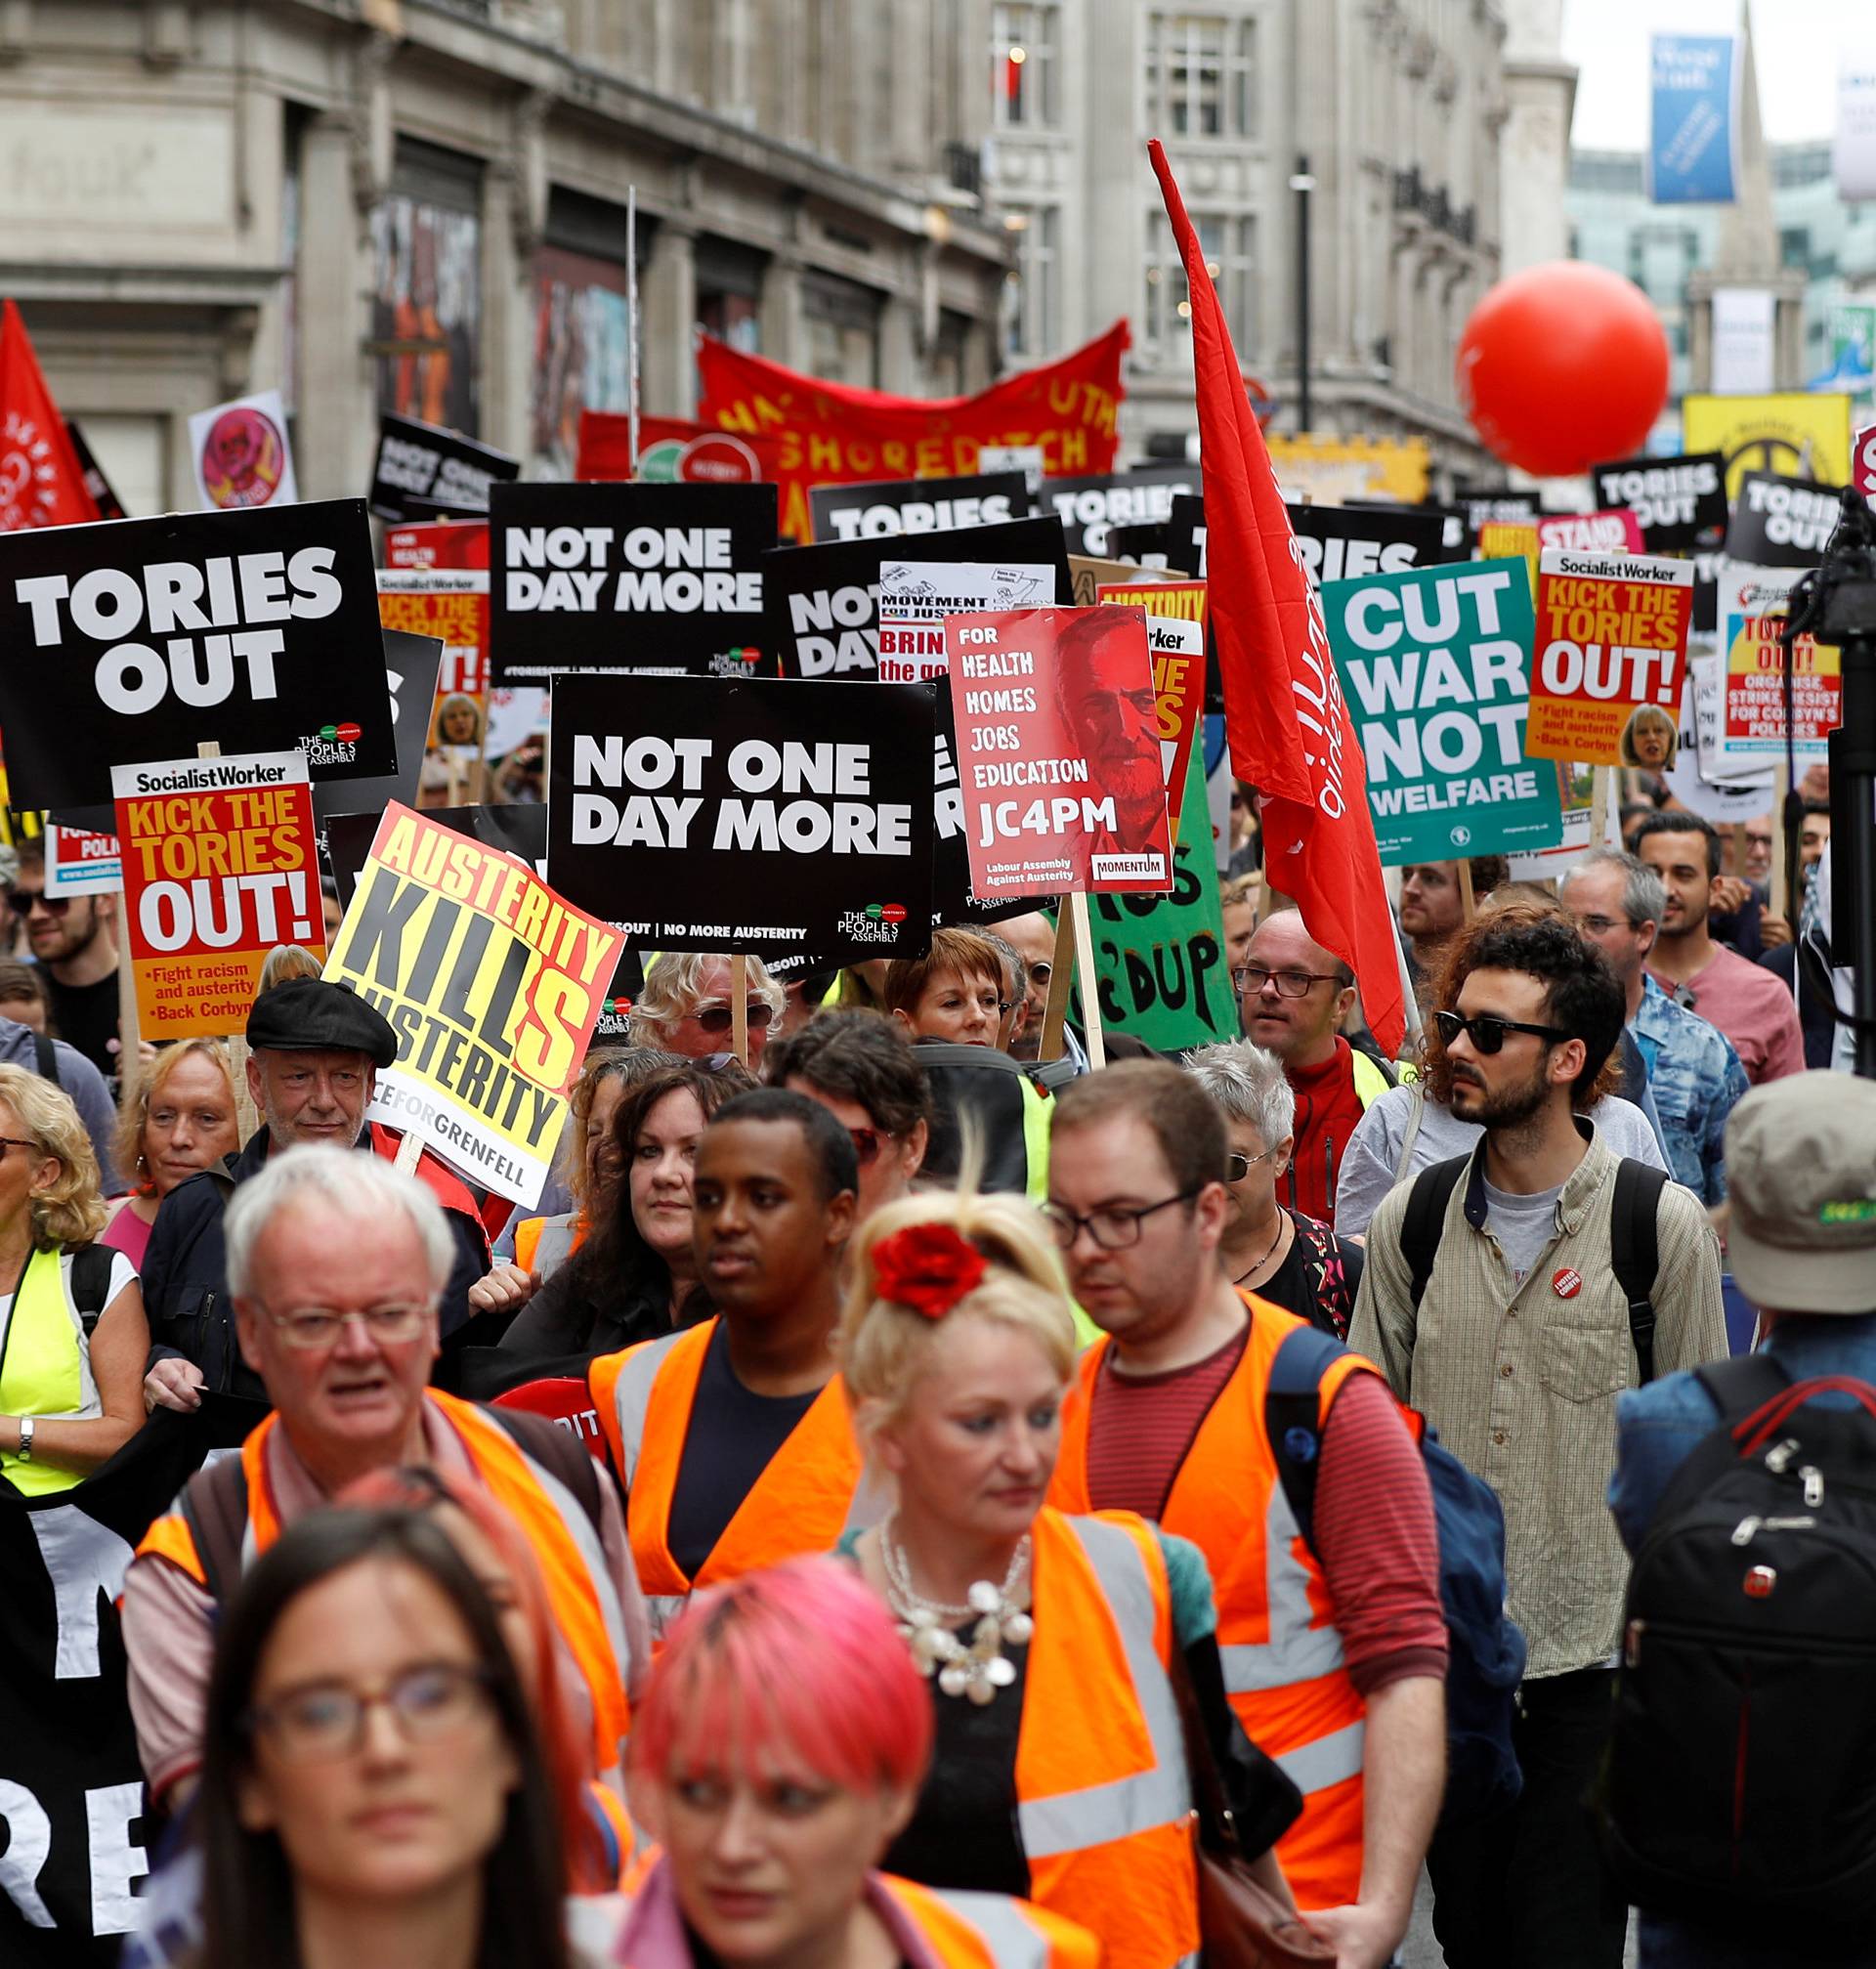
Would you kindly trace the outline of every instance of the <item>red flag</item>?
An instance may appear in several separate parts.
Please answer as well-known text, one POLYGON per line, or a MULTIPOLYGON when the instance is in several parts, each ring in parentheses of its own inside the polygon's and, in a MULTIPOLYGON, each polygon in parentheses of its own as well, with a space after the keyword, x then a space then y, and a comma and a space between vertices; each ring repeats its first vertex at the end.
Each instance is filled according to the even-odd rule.
POLYGON ((64 421, 56 408, 14 301, 0 302, 0 532, 97 521, 100 513, 85 486, 83 472, 64 421))
POLYGON ((1266 877, 1274 888, 1297 899, 1311 938, 1354 968, 1369 1026, 1390 1058, 1403 1039, 1404 1009, 1397 947, 1365 792, 1365 764, 1342 694, 1323 621, 1201 247, 1158 140, 1148 150, 1188 277, 1206 519, 1210 602, 1226 700, 1227 729, 1234 773, 1260 790, 1266 877))

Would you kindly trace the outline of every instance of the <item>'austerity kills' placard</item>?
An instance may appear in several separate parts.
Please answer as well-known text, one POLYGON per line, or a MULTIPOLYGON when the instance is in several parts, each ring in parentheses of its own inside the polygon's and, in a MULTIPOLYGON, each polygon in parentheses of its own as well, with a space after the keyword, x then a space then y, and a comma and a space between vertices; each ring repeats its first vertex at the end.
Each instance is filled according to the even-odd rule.
POLYGON ((1684 560, 1552 550, 1541 556, 1537 600, 1537 636, 1526 749, 1532 756, 1657 769, 1672 756, 1692 605, 1693 564, 1684 560))
POLYGON ((126 916, 141 1035, 157 1042, 238 1032, 245 1023, 266 956, 278 943, 296 943, 319 953, 325 947, 305 757, 295 751, 115 766, 111 775, 123 860, 126 916))
POLYGON ((1460 564, 1324 584, 1322 604, 1333 652, 1367 767, 1367 793, 1384 865, 1536 849, 1556 844, 1560 833, 1559 791, 1556 769, 1525 757, 1533 610, 1522 557, 1460 564))

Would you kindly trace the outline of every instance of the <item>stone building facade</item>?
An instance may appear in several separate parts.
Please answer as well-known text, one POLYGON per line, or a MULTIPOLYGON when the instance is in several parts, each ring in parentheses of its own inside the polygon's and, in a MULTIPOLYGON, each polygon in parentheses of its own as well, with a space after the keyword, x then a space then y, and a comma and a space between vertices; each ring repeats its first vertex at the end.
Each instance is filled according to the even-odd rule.
POLYGON ((576 409, 625 405, 626 187, 637 186, 644 407, 683 415, 694 409, 693 324, 827 378, 931 396, 979 388, 993 377, 1009 235, 980 207, 987 0, 0 0, 0 290, 19 300, 62 407, 78 418, 133 514, 190 505, 187 416, 216 401, 279 383, 292 412, 302 496, 362 493, 380 407, 461 427, 551 473, 569 472, 576 409))

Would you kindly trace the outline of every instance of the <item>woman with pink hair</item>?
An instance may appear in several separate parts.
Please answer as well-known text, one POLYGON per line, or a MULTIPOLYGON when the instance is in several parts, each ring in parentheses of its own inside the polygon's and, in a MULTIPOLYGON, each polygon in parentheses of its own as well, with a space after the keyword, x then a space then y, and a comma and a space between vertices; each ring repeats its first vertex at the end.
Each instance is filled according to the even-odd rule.
POLYGON ((932 1737, 930 1699, 884 1608, 849 1567, 827 1558, 798 1558, 694 1598, 655 1665, 628 1744, 628 1786, 634 1817, 661 1843, 661 1855, 637 1891, 617 1957, 631 1969, 688 1969, 713 1961, 724 1969, 780 1969, 801 1962, 845 1969, 1089 1969, 1101 1959, 1095 1940, 1075 1923, 1001 1894, 936 1892, 875 1871, 877 1859, 910 1816, 926 1773, 932 1737))

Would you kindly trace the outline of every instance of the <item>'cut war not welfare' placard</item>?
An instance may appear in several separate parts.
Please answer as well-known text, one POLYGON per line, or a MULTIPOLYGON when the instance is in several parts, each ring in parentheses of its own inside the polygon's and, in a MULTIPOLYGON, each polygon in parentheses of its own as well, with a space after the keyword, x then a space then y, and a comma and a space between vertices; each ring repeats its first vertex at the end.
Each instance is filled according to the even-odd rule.
POLYGON ((1429 568, 1323 585, 1322 604, 1333 652, 1367 767, 1367 794, 1384 865, 1536 849, 1556 844, 1561 833, 1559 789, 1554 768, 1531 762, 1524 742, 1534 616, 1523 558, 1519 557, 1429 568))

